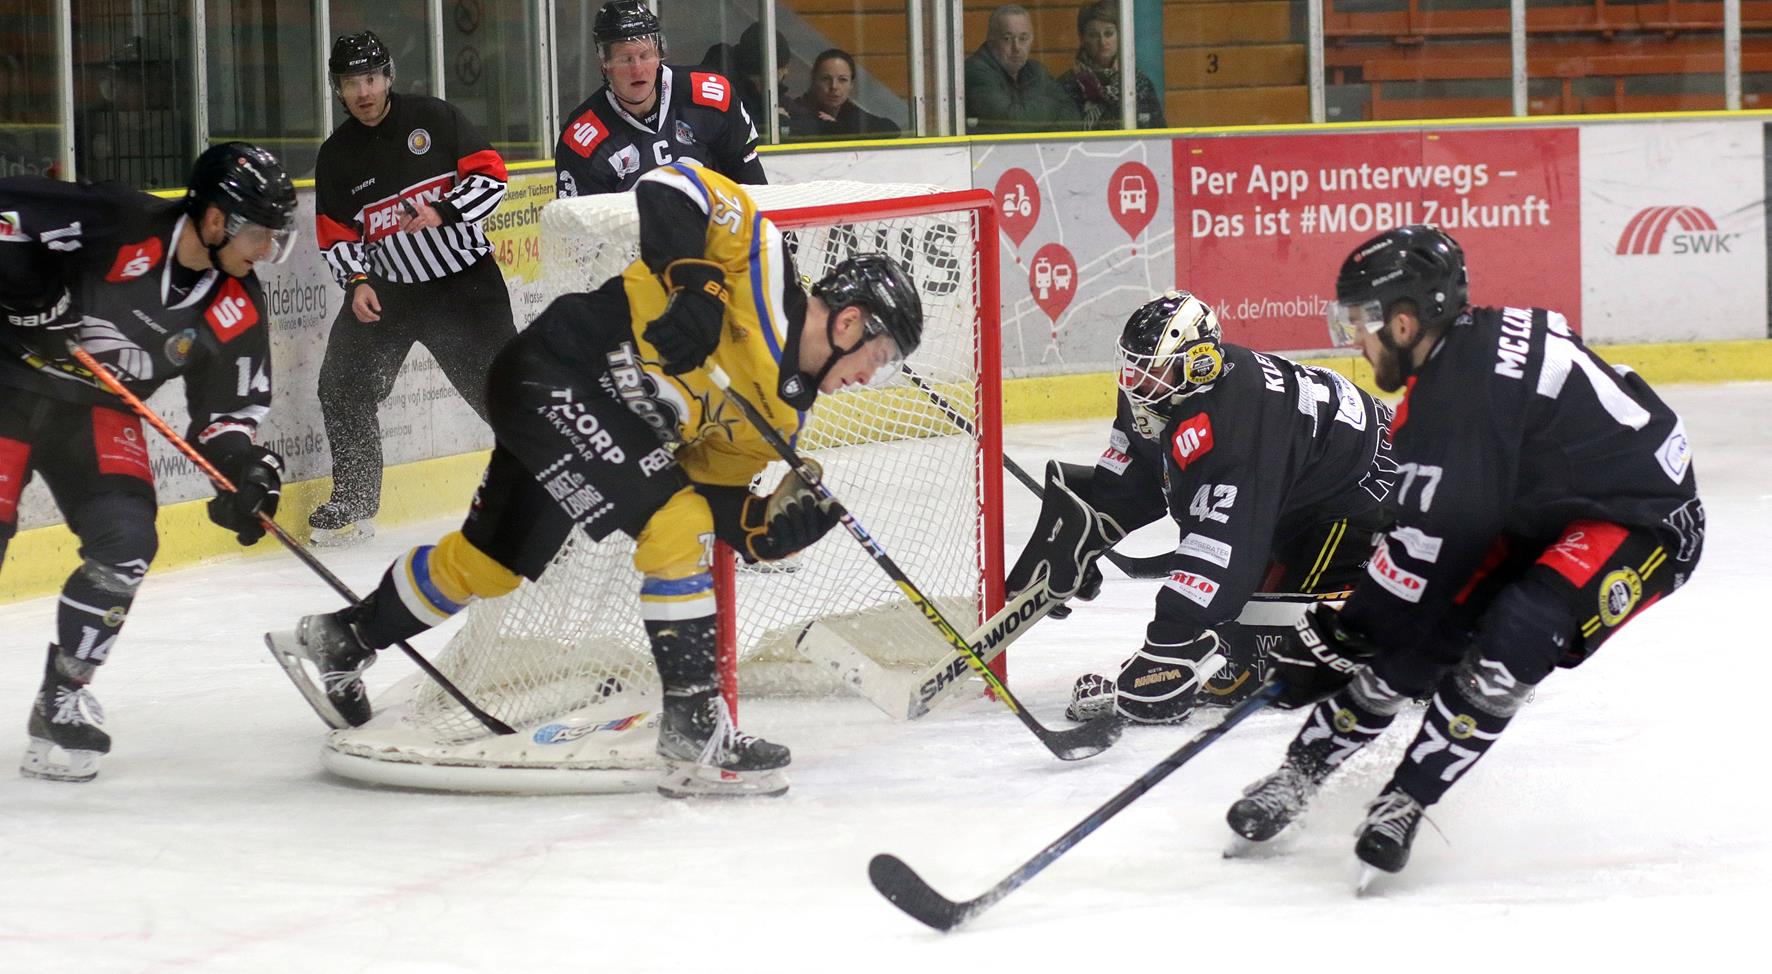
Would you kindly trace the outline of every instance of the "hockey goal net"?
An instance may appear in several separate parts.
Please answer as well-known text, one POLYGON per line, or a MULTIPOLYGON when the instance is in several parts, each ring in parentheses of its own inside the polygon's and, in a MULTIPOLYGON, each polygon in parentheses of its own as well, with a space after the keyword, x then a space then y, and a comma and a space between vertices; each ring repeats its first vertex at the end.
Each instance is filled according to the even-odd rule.
MULTIPOLYGON (((926 314, 924 340, 903 371, 882 386, 819 397, 796 442, 799 451, 820 461, 831 489, 926 595, 959 627, 981 621, 1002 604, 998 303, 993 200, 983 191, 945 193, 928 186, 822 182, 749 188, 756 202, 788 237, 801 278, 813 282, 854 252, 884 251, 905 262, 917 282, 926 314)), ((474 702, 516 729, 515 735, 492 735, 434 684, 417 674, 377 698, 373 722, 329 736, 324 763, 338 774, 374 782, 453 790, 622 791, 652 787, 659 765, 653 753, 660 689, 640 615, 632 541, 619 534, 597 544, 575 531, 538 581, 466 609, 463 626, 433 662, 474 702)), ((771 572, 737 568, 729 550, 716 554, 722 669, 729 696, 842 693, 836 676, 800 657, 795 642, 811 622, 823 623, 890 669, 930 667, 951 649, 860 546, 841 528, 771 572)), ((546 297, 596 287, 638 256, 637 217, 632 194, 556 201, 544 210, 540 232, 546 297)), ((753 487, 765 493, 788 471, 777 461, 753 487)))

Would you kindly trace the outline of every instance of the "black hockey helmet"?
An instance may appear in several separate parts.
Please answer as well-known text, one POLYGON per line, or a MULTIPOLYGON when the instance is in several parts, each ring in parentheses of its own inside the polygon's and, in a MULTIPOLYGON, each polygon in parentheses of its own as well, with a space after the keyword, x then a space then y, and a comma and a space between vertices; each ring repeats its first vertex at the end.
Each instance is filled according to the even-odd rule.
POLYGON ((1409 300, 1416 306, 1419 319, 1425 326, 1436 327, 1452 322, 1468 304, 1468 278, 1462 249, 1451 237, 1439 229, 1424 225, 1411 225, 1386 231, 1357 246, 1342 264, 1336 282, 1336 301, 1329 306, 1328 321, 1331 339, 1337 345, 1355 344, 1358 329, 1380 332, 1396 301, 1409 300))
POLYGON ((601 57, 606 60, 613 43, 653 38, 661 54, 664 48, 661 22, 642 0, 610 0, 597 11, 593 26, 593 38, 601 57))
POLYGON ((852 305, 866 312, 866 334, 869 338, 880 335, 888 336, 896 346, 896 359, 901 360, 913 354, 921 343, 924 315, 916 285, 906 270, 894 259, 882 252, 856 254, 844 260, 813 286, 811 293, 825 303, 833 314, 852 305))
MULTIPOLYGON (((251 225, 270 233, 273 244, 270 260, 276 263, 286 259, 295 242, 296 193, 291 180, 281 163, 268 151, 250 143, 234 141, 213 145, 197 158, 188 181, 185 206, 193 221, 201 218, 209 205, 225 213, 228 238, 234 237, 251 225)), ((212 248, 211 258, 219 263, 214 253, 221 245, 212 248)))
POLYGON ((328 69, 333 90, 337 94, 340 78, 380 71, 392 82, 394 75, 394 66, 391 52, 373 31, 365 30, 357 33, 339 36, 334 42, 328 61, 328 69))
MULTIPOLYGON (((1212 306, 1188 291, 1176 288, 1148 302, 1134 312, 1124 326, 1117 346, 1119 388, 1134 408, 1135 415, 1141 410, 1165 414, 1169 405, 1193 389, 1216 381, 1223 369, 1222 330, 1212 306)), ((1160 428, 1151 430, 1147 435, 1156 436, 1160 428)))

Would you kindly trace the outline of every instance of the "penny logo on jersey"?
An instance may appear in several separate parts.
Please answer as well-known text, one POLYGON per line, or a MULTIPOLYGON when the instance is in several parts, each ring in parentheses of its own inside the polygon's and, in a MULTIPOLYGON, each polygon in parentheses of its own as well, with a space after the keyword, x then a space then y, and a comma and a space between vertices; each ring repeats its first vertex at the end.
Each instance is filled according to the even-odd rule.
POLYGON ((365 205, 361 217, 365 230, 364 242, 374 242, 396 232, 405 216, 404 204, 409 202, 414 205, 437 203, 453 184, 454 174, 446 173, 416 184, 396 195, 365 205))
POLYGON ((1732 247, 1743 235, 1738 232, 1723 232, 1709 213, 1700 207, 1688 205, 1664 205, 1645 208, 1633 216, 1622 233, 1615 249, 1619 256, 1672 254, 1677 255, 1733 253, 1732 247))

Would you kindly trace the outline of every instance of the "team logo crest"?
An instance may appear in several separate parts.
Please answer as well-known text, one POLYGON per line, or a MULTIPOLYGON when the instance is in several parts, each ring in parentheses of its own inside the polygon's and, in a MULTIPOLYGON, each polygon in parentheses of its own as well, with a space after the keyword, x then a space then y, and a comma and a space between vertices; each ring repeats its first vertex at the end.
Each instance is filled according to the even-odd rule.
POLYGON ((427 129, 421 128, 416 128, 409 133, 406 144, 410 152, 415 155, 422 155, 428 152, 434 143, 427 129))
POLYGON ((1220 376, 1224 366, 1222 352, 1215 344, 1209 342, 1196 345, 1188 349, 1185 354, 1186 376, 1188 384, 1201 385, 1213 382, 1220 376))
POLYGON ((1642 580, 1636 571, 1627 567, 1611 572, 1602 581, 1599 592, 1599 611, 1602 622, 1609 627, 1617 626, 1634 610, 1642 595, 1642 580))
POLYGON ((691 146, 696 144, 693 129, 684 121, 678 119, 675 123, 675 137, 677 142, 686 146, 691 146))
POLYGON ((1448 725, 1448 734, 1452 739, 1463 740, 1470 738, 1476 731, 1476 722, 1470 715, 1461 714, 1452 718, 1448 725))
POLYGON ((163 355, 174 368, 181 367, 187 362, 195 341, 195 329, 185 329, 169 336, 163 347, 163 355))

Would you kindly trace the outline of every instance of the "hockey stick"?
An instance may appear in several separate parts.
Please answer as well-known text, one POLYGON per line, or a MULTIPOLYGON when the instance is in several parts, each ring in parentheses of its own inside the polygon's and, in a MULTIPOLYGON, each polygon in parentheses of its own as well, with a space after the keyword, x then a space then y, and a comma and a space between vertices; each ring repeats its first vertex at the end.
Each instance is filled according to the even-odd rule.
MULTIPOLYGON (((1140 557, 1123 555, 1110 549, 1103 556, 1129 577, 1143 579, 1167 577, 1172 553, 1166 552, 1151 556, 1140 557)), ((976 436, 974 425, 924 378, 907 364, 901 364, 902 371, 946 416, 958 428, 968 436, 976 436)), ((1044 498, 1043 485, 1005 453, 1000 458, 1007 471, 1039 498, 1044 498)))
POLYGON ((1203 731, 1154 766, 984 894, 961 903, 942 896, 898 857, 885 853, 874 856, 868 867, 871 883, 890 902, 915 919, 939 931, 949 931, 986 910, 1034 877, 1076 844, 1241 722, 1269 704, 1281 693, 1282 685, 1271 680, 1245 701, 1230 709, 1218 724, 1203 731))
MULTIPOLYGON (((856 691, 893 719, 915 720, 929 713, 933 705, 963 683, 972 659, 970 654, 950 651, 941 661, 915 674, 890 672, 831 627, 815 621, 803 629, 795 644, 803 656, 826 667, 838 681, 856 691)), ((1057 606, 1043 577, 1007 600, 1002 608, 966 637, 974 652, 988 663, 1003 653, 1009 645, 1057 606)))
POLYGON ((1077 727, 1054 731, 1038 723, 933 602, 914 584, 879 544, 835 496, 792 447, 764 418, 747 398, 732 388, 728 377, 719 366, 709 369, 711 379, 740 410, 751 424, 812 491, 837 514, 847 531, 956 650, 963 651, 993 692, 1042 743, 1060 760, 1075 760, 1090 757, 1107 749, 1119 738, 1122 728, 1117 718, 1110 714, 1077 727))
MULTIPOLYGON (((68 347, 72 357, 121 398, 142 418, 203 472, 220 492, 233 493, 238 489, 155 412, 125 386, 104 366, 78 345, 70 342, 68 347)), ((471 715, 490 731, 503 735, 515 733, 512 728, 477 706, 427 660, 402 640, 395 644, 422 670, 471 715)), ((269 516, 261 512, 257 515, 262 525, 300 560, 324 580, 333 590, 352 604, 361 602, 357 595, 269 516)))

